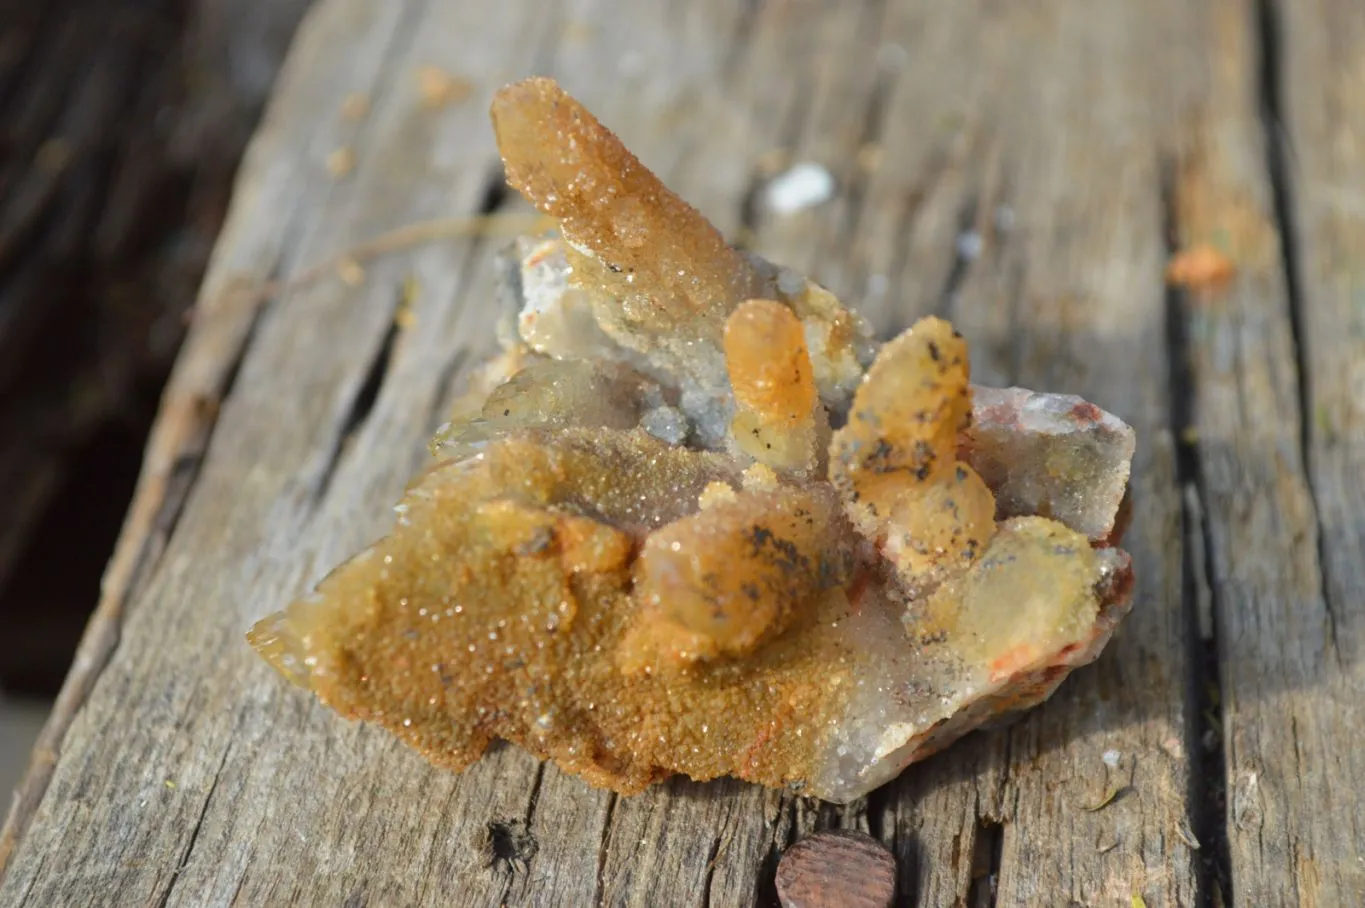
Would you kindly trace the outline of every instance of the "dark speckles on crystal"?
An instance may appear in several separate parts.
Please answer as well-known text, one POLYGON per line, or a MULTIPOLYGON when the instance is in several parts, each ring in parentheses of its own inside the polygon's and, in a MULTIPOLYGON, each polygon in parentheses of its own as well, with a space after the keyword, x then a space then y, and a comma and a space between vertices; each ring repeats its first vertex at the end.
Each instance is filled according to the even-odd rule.
MULTIPOLYGON (((253 627, 250 641, 272 665, 343 715, 380 724, 437 763, 459 771, 478 759, 493 739, 507 739, 595 784, 631 795, 677 772, 701 781, 726 775, 840 802, 858 797, 985 721, 1044 700, 1071 669, 1095 658, 1126 610, 1132 569, 1114 537, 1134 446, 1130 428, 1080 398, 973 387, 965 338, 943 319, 927 318, 880 348, 865 322, 819 284, 728 246, 715 228, 650 174, 602 124, 548 79, 532 79, 499 92, 493 118, 510 183, 560 224, 556 234, 520 240, 501 278, 521 310, 500 354, 477 372, 433 446, 438 459, 408 489, 391 533, 329 575, 314 592, 253 627)), ((519 873, 534 860, 535 843, 506 823, 488 830, 493 863, 519 873)))

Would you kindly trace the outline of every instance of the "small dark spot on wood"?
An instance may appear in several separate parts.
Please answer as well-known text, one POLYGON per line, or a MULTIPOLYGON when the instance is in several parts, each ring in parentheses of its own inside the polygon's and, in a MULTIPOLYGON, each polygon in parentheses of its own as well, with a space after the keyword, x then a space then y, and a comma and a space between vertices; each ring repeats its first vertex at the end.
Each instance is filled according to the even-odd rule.
POLYGON ((971 879, 967 904, 974 906, 995 906, 998 889, 999 873, 1002 865, 1004 829, 1001 823, 991 817, 979 817, 977 825, 972 856, 971 879))
POLYGON ((509 874, 526 874, 530 860, 538 853, 538 842, 523 820, 516 817, 488 822, 484 848, 485 867, 509 874))

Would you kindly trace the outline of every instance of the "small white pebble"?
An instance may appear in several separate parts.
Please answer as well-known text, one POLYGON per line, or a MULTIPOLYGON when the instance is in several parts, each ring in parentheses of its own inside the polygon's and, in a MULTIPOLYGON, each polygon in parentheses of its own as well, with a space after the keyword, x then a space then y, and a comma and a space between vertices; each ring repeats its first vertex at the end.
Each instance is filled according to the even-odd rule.
POLYGON ((1122 755, 1118 750, 1111 749, 1104 752, 1102 759, 1106 766, 1113 768, 1117 768, 1120 764, 1122 755))
POLYGON ((778 215, 789 215, 821 204, 832 198, 835 192, 835 179, 828 169, 821 165, 811 162, 801 162, 775 177, 767 186, 765 192, 766 207, 778 215))
POLYGON ((958 256, 967 261, 973 261, 981 255, 984 243, 980 234, 974 230, 968 230, 958 235, 956 242, 956 251, 958 256))
POLYGON ((868 276, 866 287, 866 292, 868 297, 874 299, 879 299, 885 295, 889 288, 889 280, 886 274, 875 273, 868 276))

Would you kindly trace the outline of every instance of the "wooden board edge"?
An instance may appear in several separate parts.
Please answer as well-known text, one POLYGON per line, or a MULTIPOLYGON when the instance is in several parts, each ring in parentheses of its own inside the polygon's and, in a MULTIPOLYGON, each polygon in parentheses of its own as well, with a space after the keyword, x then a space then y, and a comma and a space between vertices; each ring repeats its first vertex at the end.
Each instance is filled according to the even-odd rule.
POLYGON ((250 342, 252 330, 266 300, 256 283, 231 282, 220 296, 231 300, 211 306, 182 351, 180 363, 195 359, 195 370, 176 369, 164 394, 149 440, 134 495, 102 581, 99 600, 84 630, 71 667, 31 753, 25 772, 15 790, 0 835, 0 883, 5 877, 10 860, 46 794, 68 732, 119 644, 126 606, 142 588, 158 562, 166 542, 190 494, 223 401, 230 391, 234 376, 250 342))

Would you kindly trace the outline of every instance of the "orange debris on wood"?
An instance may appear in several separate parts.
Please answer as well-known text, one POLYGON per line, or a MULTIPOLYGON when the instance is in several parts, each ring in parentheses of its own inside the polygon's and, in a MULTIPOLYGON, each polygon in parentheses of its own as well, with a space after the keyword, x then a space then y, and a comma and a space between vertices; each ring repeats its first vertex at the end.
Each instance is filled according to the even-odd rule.
POLYGON ((1236 274, 1236 265, 1230 257, 1212 245, 1201 244, 1182 251, 1173 256, 1167 266, 1165 276, 1168 284, 1195 290, 1216 290, 1225 287, 1236 274))

